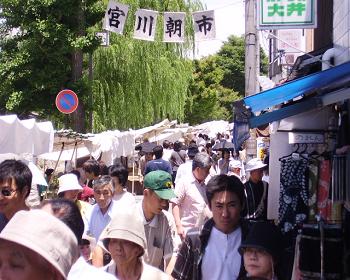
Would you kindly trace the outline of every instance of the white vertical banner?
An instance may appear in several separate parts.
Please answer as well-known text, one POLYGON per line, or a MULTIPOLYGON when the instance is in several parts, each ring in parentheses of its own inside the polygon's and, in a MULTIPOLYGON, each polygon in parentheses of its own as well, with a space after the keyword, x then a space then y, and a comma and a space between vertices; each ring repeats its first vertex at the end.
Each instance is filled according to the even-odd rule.
POLYGON ((194 30, 195 34, 195 41, 198 41, 211 40, 216 38, 215 20, 214 11, 214 10, 210 10, 206 11, 196 12, 192 13, 194 30))
POLYGON ((103 26, 104 29, 119 34, 123 34, 123 32, 128 12, 129 8, 129 6, 110 0, 105 14, 103 26))
POLYGON ((184 25, 185 27, 185 19, 186 13, 182 12, 164 12, 164 28, 163 41, 166 42, 180 42, 180 43, 184 42, 184 38, 185 38, 184 34, 185 30, 184 25))
POLYGON ((156 29, 156 25, 158 13, 157 11, 148 10, 142 9, 138 9, 135 14, 135 15, 134 38, 144 40, 150 41, 154 41, 156 29))

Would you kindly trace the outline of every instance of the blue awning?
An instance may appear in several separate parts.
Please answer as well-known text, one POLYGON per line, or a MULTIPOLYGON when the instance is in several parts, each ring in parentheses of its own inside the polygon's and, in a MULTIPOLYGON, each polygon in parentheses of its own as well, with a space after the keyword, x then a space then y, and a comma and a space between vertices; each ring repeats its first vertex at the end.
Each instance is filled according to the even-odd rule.
POLYGON ((312 92, 316 92, 317 90, 329 85, 350 75, 350 62, 348 62, 324 71, 319 72, 284 84, 278 87, 247 97, 243 99, 244 105, 249 108, 253 112, 259 112, 280 104, 284 103, 293 99, 297 97, 305 95, 312 92))

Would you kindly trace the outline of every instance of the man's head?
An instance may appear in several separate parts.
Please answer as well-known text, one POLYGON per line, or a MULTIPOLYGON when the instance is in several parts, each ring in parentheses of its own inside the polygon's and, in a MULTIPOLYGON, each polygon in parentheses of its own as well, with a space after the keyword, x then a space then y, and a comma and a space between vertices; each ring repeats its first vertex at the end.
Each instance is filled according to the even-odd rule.
POLYGON ((206 194, 209 206, 213 214, 213 218, 216 228, 222 232, 227 234, 231 232, 236 229, 239 223, 242 207, 244 200, 244 187, 241 181, 237 177, 233 176, 221 175, 217 175, 210 179, 206 187, 206 194))
POLYGON ((251 159, 246 165, 246 169, 244 169, 248 172, 250 172, 250 174, 249 181, 250 179, 253 183, 257 183, 261 181, 263 176, 263 172, 267 165, 262 162, 259 158, 253 158, 255 159, 251 159))
POLYGON ((78 243, 81 241, 84 230, 84 223, 79 209, 77 205, 73 202, 69 200, 65 199, 52 199, 43 201, 40 207, 43 211, 47 212, 60 220, 68 226, 72 231, 77 239, 78 243))
POLYGON ((231 162, 230 160, 229 166, 229 170, 235 174, 239 176, 240 176, 242 164, 239 160, 232 160, 231 162))
POLYGON ((126 167, 124 165, 120 164, 110 165, 108 172, 112 179, 112 183, 114 184, 114 189, 117 185, 118 186, 126 187, 126 186, 128 179, 128 171, 126 167))
POLYGON ((168 200, 172 198, 177 197, 172 189, 172 179, 171 175, 167 172, 160 170, 150 172, 145 176, 144 181, 144 186, 145 188, 143 193, 144 195, 144 205, 151 214, 155 215, 160 213, 162 209, 166 208, 168 204, 168 200))
POLYGON ((190 143, 187 150, 187 154, 190 159, 191 159, 192 161, 195 156, 199 151, 198 146, 194 143, 190 143))
POLYGON ((203 182, 209 174, 209 170, 210 170, 212 164, 212 160, 210 156, 206 153, 202 152, 201 153, 197 153, 194 158, 192 164, 192 171, 194 176, 199 182, 203 182))
POLYGON ((87 179, 92 180, 99 176, 100 174, 100 166, 98 162, 98 161, 91 159, 89 160, 87 160, 83 165, 83 169, 85 172, 87 179))
POLYGON ((170 149, 170 142, 168 140, 164 140, 163 143, 163 148, 166 149, 170 149))
POLYGON ((114 192, 114 188, 112 183, 112 179, 109 175, 105 175, 100 177, 96 180, 95 179, 93 187, 94 193, 94 197, 96 201, 96 202, 102 211, 106 210, 109 206, 112 200, 112 199, 114 192))
POLYGON ((17 160, 4 160, 0 165, 0 213, 3 213, 9 220, 17 211, 25 209, 25 200, 29 195, 31 187, 32 179, 32 174, 30 170, 26 164, 21 161, 17 160))
POLYGON ((159 145, 153 148, 153 153, 155 157, 155 159, 159 159, 162 158, 163 154, 163 147, 159 145))

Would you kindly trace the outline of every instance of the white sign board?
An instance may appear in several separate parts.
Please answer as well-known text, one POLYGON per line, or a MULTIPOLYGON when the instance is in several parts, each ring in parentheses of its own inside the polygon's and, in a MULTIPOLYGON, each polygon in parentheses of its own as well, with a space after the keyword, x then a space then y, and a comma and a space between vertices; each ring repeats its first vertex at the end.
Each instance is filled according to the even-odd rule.
POLYGON ((109 35, 108 31, 103 31, 105 32, 96 32, 95 35, 100 38, 101 42, 101 46, 109 46, 109 35))
POLYGON ((185 38, 184 34, 185 30, 184 25, 185 27, 185 19, 186 13, 178 12, 164 12, 164 28, 163 41, 166 42, 180 42, 180 43, 184 42, 184 38, 185 38))
POLYGON ((325 139, 324 134, 320 133, 305 133, 289 132, 288 135, 289 144, 320 144, 324 143, 325 139))
POLYGON ((134 37, 134 38, 149 41, 154 41, 155 37, 156 29, 157 18, 158 12, 156 11, 141 9, 140 9, 136 11, 135 16, 134 37))
POLYGON ((209 11, 194 12, 192 15, 193 19, 193 23, 195 35, 195 41, 199 41, 212 40, 216 38, 215 18, 214 14, 214 10, 207 10, 209 11))
POLYGON ((106 30, 117 33, 118 34, 123 34, 123 32, 128 12, 129 8, 129 6, 110 0, 106 11, 105 14, 103 28, 106 30))
POLYGON ((258 0, 258 8, 257 12, 258 16, 258 29, 296 29, 317 28, 317 0, 258 0))

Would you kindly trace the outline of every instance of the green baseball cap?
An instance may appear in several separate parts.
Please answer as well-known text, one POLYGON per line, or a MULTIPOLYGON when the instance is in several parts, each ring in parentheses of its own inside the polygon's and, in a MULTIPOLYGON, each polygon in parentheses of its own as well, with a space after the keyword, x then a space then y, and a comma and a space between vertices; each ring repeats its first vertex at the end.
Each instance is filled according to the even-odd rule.
POLYGON ((161 199, 169 200, 170 199, 176 197, 176 196, 172 188, 172 178, 170 174, 169 173, 162 170, 158 170, 147 173, 144 179, 144 184, 145 188, 153 190, 161 199))

